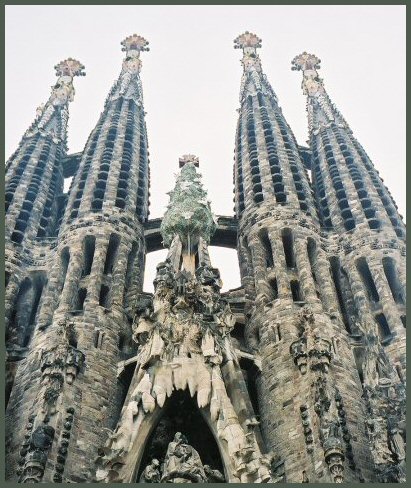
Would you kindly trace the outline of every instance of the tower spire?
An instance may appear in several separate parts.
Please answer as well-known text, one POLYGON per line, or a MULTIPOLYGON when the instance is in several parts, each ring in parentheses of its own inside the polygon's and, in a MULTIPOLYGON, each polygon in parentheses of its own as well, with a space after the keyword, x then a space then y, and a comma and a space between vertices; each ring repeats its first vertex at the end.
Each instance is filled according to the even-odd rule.
POLYGON ((142 63, 140 58, 141 52, 149 50, 147 40, 138 34, 134 34, 127 37, 121 42, 122 50, 125 54, 120 75, 113 85, 106 99, 104 110, 88 140, 79 165, 79 170, 74 178, 63 221, 63 227, 82 214, 101 210, 105 207, 127 210, 136 215, 142 221, 148 216, 149 176, 148 145, 143 103, 143 92, 140 74, 142 63), (117 192, 107 193, 106 189, 113 186, 117 188, 117 192), (87 179, 90 184, 85 185, 87 179))
POLYGON ((314 216, 316 212, 313 204, 309 182, 300 156, 297 142, 279 106, 277 97, 262 69, 261 60, 256 50, 262 46, 262 40, 255 34, 246 31, 234 40, 234 49, 242 49, 243 55, 241 62, 243 66, 243 74, 241 79, 239 120, 237 126, 234 175, 236 212, 239 217, 245 210, 266 201, 284 206, 292 206, 314 216))
POLYGON ((51 94, 47 102, 37 108, 35 120, 31 126, 26 132, 24 137, 31 137, 38 133, 42 135, 50 135, 55 143, 66 141, 66 136, 68 116, 68 104, 73 101, 75 93, 73 82, 74 76, 85 76, 84 67, 80 62, 72 58, 68 58, 60 62, 54 67, 56 71, 57 81, 52 88, 51 94))
POLYGON ((255 34, 246 31, 234 40, 234 49, 243 49, 243 56, 240 63, 243 65, 243 74, 240 91, 240 104, 244 101, 249 94, 254 95, 257 91, 261 91, 264 94, 270 96, 277 104, 277 97, 275 93, 263 72, 261 60, 257 52, 257 49, 262 47, 262 40, 255 34))
POLYGON ((324 86, 323 79, 319 77, 318 71, 321 61, 316 55, 304 52, 292 59, 292 70, 303 71, 302 91, 308 97, 307 106, 309 125, 309 130, 317 133, 323 127, 327 127, 332 123, 349 130, 349 127, 341 114, 332 102, 327 93, 324 86))
POLYGON ((177 177, 174 189, 169 193, 170 201, 162 222, 161 229, 164 242, 169 247, 176 239, 182 244, 182 264, 184 269, 194 274, 195 270, 195 254, 199 255, 202 247, 202 243, 208 243, 216 228, 215 218, 211 210, 209 200, 201 182, 201 176, 196 170, 199 164, 198 156, 187 154, 178 159, 181 170, 177 177))
POLYGON ((148 42, 145 38, 137 34, 134 34, 124 39, 121 43, 122 47, 122 51, 126 53, 125 57, 122 64, 122 69, 118 80, 113 87, 109 94, 106 104, 121 97, 128 99, 132 99, 139 105, 143 105, 143 98, 141 82, 139 76, 142 65, 142 61, 139 54, 144 51, 149 51, 148 42))
POLYGON ((46 210, 46 216, 42 214, 45 203, 43 196, 47 192, 47 204, 51 206, 61 184, 60 165, 66 151, 68 112, 68 105, 73 100, 75 92, 73 82, 74 76, 85 76, 84 65, 72 58, 68 58, 55 65, 57 81, 52 87, 50 96, 46 103, 38 107, 36 117, 23 136, 16 151, 9 159, 6 165, 5 188, 5 198, 7 217, 7 226, 6 235, 11 236, 11 240, 16 243, 21 243, 27 235, 31 238, 44 236, 51 231, 54 224, 46 210), (21 206, 26 199, 25 206, 21 206), (36 210, 32 212, 34 206, 36 210))
POLYGON ((247 31, 237 37, 234 41, 234 49, 243 49, 243 57, 241 61, 245 72, 250 70, 255 69, 259 72, 262 72, 261 60, 257 52, 257 48, 261 48, 262 44, 262 40, 255 34, 254 34, 247 31))
POLYGON ((292 59, 292 70, 303 71, 302 89, 307 98, 307 107, 310 141, 313 157, 313 185, 318 201, 323 225, 344 231, 351 230, 366 223, 370 229, 379 230, 383 226, 393 227, 397 237, 405 237, 405 229, 394 201, 386 188, 367 154, 354 136, 351 129, 326 92, 323 81, 319 76, 320 60, 316 55, 304 52, 292 59), (328 172, 329 178, 323 178, 328 172))

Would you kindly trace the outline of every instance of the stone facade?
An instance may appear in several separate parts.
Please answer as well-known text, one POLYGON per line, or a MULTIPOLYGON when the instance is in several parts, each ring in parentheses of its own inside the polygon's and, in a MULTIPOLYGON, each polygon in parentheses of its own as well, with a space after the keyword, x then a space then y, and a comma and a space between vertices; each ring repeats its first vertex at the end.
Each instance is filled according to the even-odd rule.
POLYGON ((122 41, 125 57, 120 75, 107 96, 104 109, 81 154, 67 155, 66 142, 68 107, 74 96, 73 77, 84 74, 84 66, 70 58, 56 66, 58 81, 6 166, 6 420, 7 480, 22 482, 174 482, 296 482, 405 482, 405 227, 389 191, 339 111, 333 105, 318 74, 320 59, 304 52, 293 59, 292 68, 302 72, 310 132, 309 149, 299 146, 278 104, 277 96, 264 74, 258 52, 262 40, 247 31, 233 42, 243 52, 239 115, 236 134, 234 174, 235 217, 214 216, 201 183, 198 158, 188 154, 179 159, 180 170, 164 219, 149 220, 149 161, 141 79, 141 52, 149 50, 145 39, 135 34, 122 41), (209 244, 235 248, 238 252, 242 286, 222 294, 220 273, 212 265, 208 251, 209 244), (145 254, 164 246, 168 248, 167 260, 157 266, 154 295, 142 292, 145 254), (63 177, 74 176, 68 193, 63 193, 63 177))

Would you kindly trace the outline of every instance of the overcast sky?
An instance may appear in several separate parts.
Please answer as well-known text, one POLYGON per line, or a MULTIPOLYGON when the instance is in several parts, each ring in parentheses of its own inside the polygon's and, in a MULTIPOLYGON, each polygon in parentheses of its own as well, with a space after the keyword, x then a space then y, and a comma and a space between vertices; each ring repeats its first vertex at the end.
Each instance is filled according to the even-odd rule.
MULTIPOLYGON (((301 73, 290 71, 291 58, 303 51, 313 52, 322 59, 320 74, 331 97, 372 159, 402 212, 405 216, 405 6, 7 6, 6 10, 6 147, 6 159, 14 151, 22 135, 34 118, 36 107, 47 100, 51 86, 55 81, 53 66, 69 56, 78 59, 86 66, 87 77, 75 79, 76 97, 70 108, 68 152, 81 151, 103 108, 104 100, 112 84, 119 74, 123 57, 120 42, 130 34, 137 33, 149 40, 151 50, 142 54, 143 65, 141 75, 143 84, 151 166, 151 217, 162 217, 168 200, 166 193, 173 187, 179 156, 187 152, 199 155, 201 171, 215 214, 231 215, 233 211, 233 190, 232 179, 234 140, 241 72, 240 51, 233 49, 233 39, 245 29, 255 33, 263 40, 260 52, 264 70, 279 99, 280 105, 300 144, 305 144, 307 139, 307 123, 304 97, 301 90, 301 73)), ((212 248, 213 263, 221 269, 225 289, 239 286, 238 267, 234 251, 212 248)), ((152 279, 154 265, 165 253, 161 251, 148 255, 146 289, 152 279)))

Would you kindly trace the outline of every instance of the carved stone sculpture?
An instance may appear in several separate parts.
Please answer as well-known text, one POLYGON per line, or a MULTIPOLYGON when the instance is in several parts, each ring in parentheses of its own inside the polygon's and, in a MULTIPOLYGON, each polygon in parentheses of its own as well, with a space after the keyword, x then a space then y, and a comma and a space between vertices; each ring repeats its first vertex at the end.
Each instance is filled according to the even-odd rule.
POLYGON ((156 459, 154 458, 149 465, 148 464, 141 475, 140 479, 140 483, 159 483, 161 478, 160 466, 160 462, 156 459))
POLYGON ((193 447, 189 445, 184 435, 179 432, 175 434, 174 441, 170 443, 168 447, 164 463, 163 475, 160 482, 171 482, 175 483, 192 482, 205 482, 207 478, 199 454, 193 447))
POLYGON ((23 483, 39 483, 42 479, 46 464, 49 450, 52 444, 54 437, 54 428, 48 425, 40 425, 31 433, 29 448, 25 461, 22 474, 20 480, 23 483))

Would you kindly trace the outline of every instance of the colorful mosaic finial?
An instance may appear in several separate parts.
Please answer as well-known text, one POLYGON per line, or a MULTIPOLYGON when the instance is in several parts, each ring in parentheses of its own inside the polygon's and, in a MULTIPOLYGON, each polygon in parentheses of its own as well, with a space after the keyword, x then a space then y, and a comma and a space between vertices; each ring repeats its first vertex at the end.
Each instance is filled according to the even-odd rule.
POLYGON ((68 58, 60 62, 54 67, 56 71, 56 76, 68 76, 72 78, 75 76, 84 76, 87 74, 83 71, 86 67, 78 61, 72 58, 68 58))
POLYGON ((253 49, 260 48, 261 48, 262 44, 262 40, 256 35, 247 31, 237 37, 234 41, 234 48, 236 49, 255 48, 253 49))
POLYGON ((291 62, 292 66, 292 70, 304 71, 320 69, 320 65, 321 61, 316 55, 307 53, 308 52, 303 52, 295 57, 291 62))
POLYGON ((234 48, 243 50, 243 56, 241 62, 243 66, 245 73, 254 68, 261 73, 261 61, 257 53, 257 48, 261 48, 261 39, 253 33, 247 31, 237 37, 234 41, 234 48))
POLYGON ((149 47, 148 46, 149 42, 146 39, 139 35, 135 34, 134 34, 130 36, 129 36, 121 42, 122 47, 122 51, 139 51, 137 52, 145 51, 149 51, 149 47))

